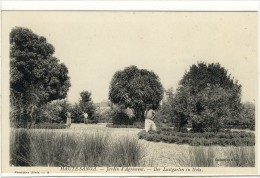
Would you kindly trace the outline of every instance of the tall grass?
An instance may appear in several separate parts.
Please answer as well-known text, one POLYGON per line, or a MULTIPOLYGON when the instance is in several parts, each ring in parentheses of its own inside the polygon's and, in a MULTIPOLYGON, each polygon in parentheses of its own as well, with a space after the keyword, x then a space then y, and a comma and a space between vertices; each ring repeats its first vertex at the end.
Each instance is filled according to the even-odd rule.
POLYGON ((61 166, 98 166, 96 167, 105 166, 139 166, 141 158, 144 153, 144 147, 139 143, 138 139, 135 139, 127 137, 123 137, 113 140, 109 133, 96 132, 92 133, 83 132, 79 133, 67 132, 61 132, 50 130, 38 130, 16 129, 11 129, 10 154, 10 164, 17 166, 54 166, 52 167, 61 166))
POLYGON ((254 167, 255 165, 255 147, 253 146, 241 146, 237 147, 231 146, 225 151, 224 152, 226 157, 229 158, 228 165, 228 166, 233 167, 254 167))
POLYGON ((108 162, 114 163, 112 164, 119 167, 126 166, 131 166, 131 167, 140 165, 140 161, 144 156, 144 147, 140 144, 138 140, 134 138, 130 138, 125 136, 124 137, 120 137, 115 140, 114 143, 111 148, 110 153, 111 154, 110 161, 108 162))
POLYGON ((10 164, 15 165, 28 166, 30 165, 28 161, 30 156, 30 138, 28 134, 23 130, 25 129, 17 129, 17 131, 13 134, 10 135, 10 156, 11 156, 10 160, 10 164))
MULTIPOLYGON (((182 151, 180 155, 179 154, 175 160, 176 165, 180 166, 197 167, 210 167, 219 166, 215 164, 215 159, 217 155, 215 154, 214 147, 212 146, 192 146, 188 148, 188 151, 182 151)), ((224 152, 223 158, 225 161, 225 166, 230 167, 254 167, 255 165, 255 147, 253 146, 231 146, 223 148, 222 149, 223 154, 224 152)))
POLYGON ((212 146, 192 146, 188 148, 188 151, 184 152, 186 151, 181 152, 181 156, 180 154, 176 159, 175 162, 178 166, 193 167, 212 167, 214 166, 214 162, 215 154, 212 146))

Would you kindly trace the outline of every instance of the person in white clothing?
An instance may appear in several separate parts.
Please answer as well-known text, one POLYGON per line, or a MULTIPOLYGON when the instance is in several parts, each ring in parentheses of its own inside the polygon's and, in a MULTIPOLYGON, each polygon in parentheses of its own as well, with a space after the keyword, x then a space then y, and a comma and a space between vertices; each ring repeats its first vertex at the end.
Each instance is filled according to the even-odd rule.
POLYGON ((88 124, 87 123, 88 114, 84 112, 83 114, 84 120, 84 124, 88 124))
POLYGON ((66 127, 69 128, 71 125, 71 113, 70 112, 66 112, 65 116, 67 117, 66 123, 66 127))
POLYGON ((150 107, 152 106, 148 105, 144 115, 145 115, 145 129, 147 133, 148 131, 152 130, 156 131, 157 129, 156 125, 153 120, 154 120, 155 116, 155 111, 150 107))

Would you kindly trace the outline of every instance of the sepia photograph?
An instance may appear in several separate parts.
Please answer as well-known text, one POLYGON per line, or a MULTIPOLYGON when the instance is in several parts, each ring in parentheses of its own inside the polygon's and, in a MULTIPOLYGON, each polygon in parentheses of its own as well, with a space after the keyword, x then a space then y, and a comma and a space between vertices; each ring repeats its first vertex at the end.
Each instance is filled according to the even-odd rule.
POLYGON ((3 148, 2 156, 3 172, 22 174, 75 173, 103 173, 108 175, 113 173, 134 175, 153 174, 169 175, 180 174, 240 174, 257 175, 258 121, 258 12, 231 12, 117 11, 2 11, 3 79, 9 89, 2 91, 6 100, 3 105, 2 138, 3 148))

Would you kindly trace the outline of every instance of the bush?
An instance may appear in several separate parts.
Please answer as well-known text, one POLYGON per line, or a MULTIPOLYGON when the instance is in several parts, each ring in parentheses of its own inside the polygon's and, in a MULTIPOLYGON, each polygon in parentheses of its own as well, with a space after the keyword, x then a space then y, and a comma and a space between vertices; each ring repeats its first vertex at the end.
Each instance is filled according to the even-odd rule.
POLYGON ((133 124, 133 120, 129 118, 129 116, 123 111, 115 111, 112 116, 112 123, 116 125, 131 125, 133 124))
POLYGON ((35 124, 35 125, 30 128, 32 129, 65 129, 66 127, 66 125, 65 124, 53 123, 38 123, 40 124, 35 124))
POLYGON ((133 124, 133 128, 145 129, 144 128, 144 122, 134 122, 133 124))
POLYGON ((130 125, 116 125, 109 123, 105 126, 107 127, 114 128, 137 128, 142 129, 145 127, 140 124, 139 126, 139 123, 135 125, 136 124, 130 125))
POLYGON ((87 124, 95 124, 99 123, 99 120, 97 118, 93 118, 93 121, 92 119, 88 119, 87 122, 87 124))
POLYGON ((248 103, 242 103, 242 105, 240 111, 240 116, 235 119, 228 119, 226 125, 226 127, 234 129, 246 129, 255 130, 255 104, 250 102, 246 102, 248 103))
POLYGON ((157 130, 159 131, 150 131, 147 133, 146 131, 142 131, 138 133, 139 139, 144 139, 150 141, 157 141, 155 142, 161 141, 169 143, 186 144, 197 146, 202 145, 206 146, 213 145, 230 146, 231 145, 240 146, 244 145, 245 146, 251 146, 255 145, 255 137, 253 133, 240 132, 236 133, 215 133, 211 132, 203 133, 188 133, 176 132, 161 130, 157 130))
POLYGON ((68 100, 57 100, 50 102, 45 105, 41 108, 41 113, 39 116, 38 122, 37 123, 53 122, 57 123, 66 122, 66 117, 65 115, 67 111, 71 112, 71 105, 66 101, 68 100))
POLYGON ((81 116, 83 112, 83 111, 79 104, 77 104, 77 103, 73 105, 71 111, 71 116, 73 120, 74 123, 83 123, 84 121, 84 120, 83 116, 81 116))
POLYGON ((97 114, 99 118, 99 122, 102 123, 111 123, 112 121, 111 117, 113 116, 111 116, 112 110, 110 108, 106 109, 101 109, 103 108, 98 107, 96 111, 96 116, 97 114))

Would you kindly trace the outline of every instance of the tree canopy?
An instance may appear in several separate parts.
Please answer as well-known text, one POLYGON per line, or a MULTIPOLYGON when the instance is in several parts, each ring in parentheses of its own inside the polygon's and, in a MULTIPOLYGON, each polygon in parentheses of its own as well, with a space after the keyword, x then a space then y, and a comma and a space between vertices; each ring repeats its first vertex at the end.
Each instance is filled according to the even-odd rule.
POLYGON ((95 112, 95 108, 96 109, 93 102, 91 97, 91 93, 87 91, 82 91, 80 94, 81 98, 79 102, 79 105, 82 111, 83 112, 88 113, 89 117, 91 118, 95 112))
POLYGON ((179 112, 176 111, 178 106, 179 106, 176 102, 182 97, 181 93, 178 95, 175 94, 177 93, 174 93, 172 88, 169 89, 165 91, 166 96, 162 103, 162 104, 159 111, 160 113, 160 118, 158 118, 162 121, 170 122, 171 123, 175 126, 175 130, 177 131, 181 131, 181 130, 188 122, 187 118, 185 117, 183 113, 179 112))
POLYGON ((12 28, 10 35, 10 79, 11 109, 11 117, 15 122, 18 127, 21 124, 27 124, 27 127, 30 127, 31 123, 36 121, 36 114, 38 109, 51 101, 59 99, 64 99, 67 95, 70 85, 70 79, 68 75, 68 70, 66 66, 53 56, 55 49, 52 45, 48 43, 45 37, 39 36, 31 31, 30 29, 19 27, 12 28))
POLYGON ((95 116, 96 111, 96 107, 95 107, 91 97, 91 92, 87 91, 83 91, 80 93, 80 97, 79 102, 75 103, 72 108, 72 117, 73 117, 75 122, 81 122, 83 117, 82 113, 87 113, 88 115, 88 119, 92 120, 97 119, 96 114, 95 116))
POLYGON ((46 103, 50 101, 58 99, 62 99, 66 97, 70 86, 70 79, 68 75, 68 70, 66 66, 53 56, 55 49, 52 45, 48 43, 45 37, 36 35, 30 30, 26 28, 17 27, 11 30, 10 37, 10 43, 11 47, 10 52, 10 71, 11 75, 10 84, 12 94, 17 94, 22 95, 24 100, 28 100, 29 96, 33 94, 36 96, 40 103, 46 103))
POLYGON ((180 85, 176 92, 176 96, 174 99, 174 112, 175 112, 191 122, 194 131, 202 132, 207 131, 219 131, 221 127, 225 126, 228 120, 238 118, 241 106, 241 85, 228 74, 226 69, 222 67, 217 63, 208 64, 201 62, 196 65, 195 64, 191 66, 189 71, 185 73, 182 79, 179 84, 180 85))
POLYGON ((114 75, 110 84, 109 94, 109 98, 112 103, 119 105, 125 108, 129 107, 130 108, 134 109, 135 113, 136 119, 141 120, 145 119, 143 115, 147 104, 151 105, 153 109, 157 109, 163 97, 163 88, 159 78, 154 72, 143 69, 139 69, 135 66, 130 66, 121 71, 117 71, 114 75))

